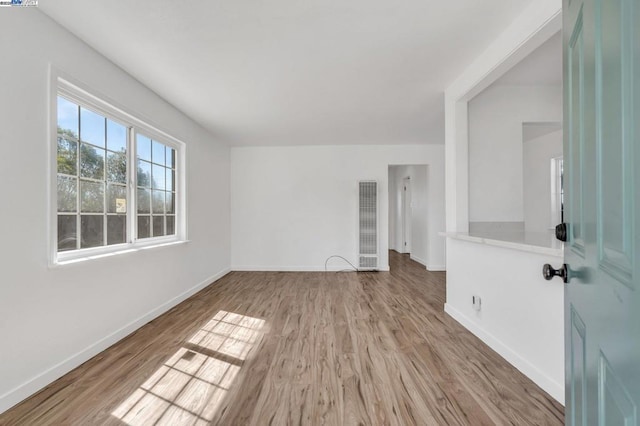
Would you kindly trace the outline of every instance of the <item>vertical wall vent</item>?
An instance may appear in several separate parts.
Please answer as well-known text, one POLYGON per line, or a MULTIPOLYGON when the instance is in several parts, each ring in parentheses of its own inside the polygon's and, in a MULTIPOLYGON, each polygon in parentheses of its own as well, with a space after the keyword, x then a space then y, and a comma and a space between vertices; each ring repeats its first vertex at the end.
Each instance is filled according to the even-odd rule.
POLYGON ((359 267, 360 270, 378 270, 378 186, 376 181, 360 181, 359 184, 359 267))

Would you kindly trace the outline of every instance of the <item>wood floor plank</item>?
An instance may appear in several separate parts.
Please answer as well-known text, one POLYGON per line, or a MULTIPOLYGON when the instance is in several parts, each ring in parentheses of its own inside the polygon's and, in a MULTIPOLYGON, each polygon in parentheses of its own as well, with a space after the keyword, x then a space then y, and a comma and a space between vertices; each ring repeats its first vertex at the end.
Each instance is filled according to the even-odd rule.
POLYGON ((233 272, 140 329, 7 412, 0 416, 0 425, 95 425, 136 426, 145 424, 198 425, 487 425, 495 424, 562 425, 564 420, 564 408, 444 312, 446 273, 431 273, 405 256, 390 251, 391 273, 348 273, 233 272))

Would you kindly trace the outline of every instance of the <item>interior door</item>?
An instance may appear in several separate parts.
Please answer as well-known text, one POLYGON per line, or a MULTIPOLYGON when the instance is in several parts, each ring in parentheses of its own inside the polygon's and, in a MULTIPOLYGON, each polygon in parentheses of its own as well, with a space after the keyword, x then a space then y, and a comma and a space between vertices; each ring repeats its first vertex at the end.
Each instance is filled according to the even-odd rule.
POLYGON ((565 249, 565 260, 568 273, 568 282, 565 287, 566 397, 566 420, 568 425, 638 425, 638 406, 640 402, 640 328, 639 237, 640 147, 637 142, 640 126, 640 2, 636 0, 563 0, 564 44, 565 138, 564 142, 566 211, 565 220, 568 224, 568 239, 565 249))

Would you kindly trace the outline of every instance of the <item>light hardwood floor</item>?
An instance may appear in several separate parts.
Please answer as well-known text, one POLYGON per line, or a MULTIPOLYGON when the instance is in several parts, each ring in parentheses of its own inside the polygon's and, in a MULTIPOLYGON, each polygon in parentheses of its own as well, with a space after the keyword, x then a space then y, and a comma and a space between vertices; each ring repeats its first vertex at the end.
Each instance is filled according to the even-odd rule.
POLYGON ((0 425, 141 425, 145 424, 302 425, 491 425, 495 424, 536 425, 561 425, 564 419, 563 407, 442 311, 445 297, 445 273, 430 273, 404 255, 390 252, 392 273, 305 273, 233 272, 0 416, 0 425))

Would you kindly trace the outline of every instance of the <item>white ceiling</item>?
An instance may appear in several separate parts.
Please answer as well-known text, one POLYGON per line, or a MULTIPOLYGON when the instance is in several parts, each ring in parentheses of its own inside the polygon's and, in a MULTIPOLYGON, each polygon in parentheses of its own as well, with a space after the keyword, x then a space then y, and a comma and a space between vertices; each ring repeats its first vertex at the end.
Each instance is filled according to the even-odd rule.
POLYGON ((557 33, 534 51, 517 64, 495 82, 496 85, 527 86, 543 85, 548 86, 562 86, 563 71, 562 66, 562 40, 561 33, 557 33))
POLYGON ((348 0, 279 0, 267 1, 207 0, 183 2, 172 0, 40 0, 40 9, 224 141, 238 145, 367 144, 444 143, 443 91, 532 0, 348 0))

